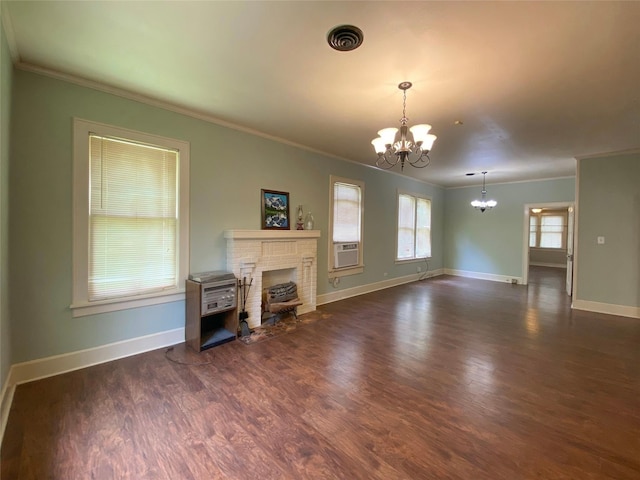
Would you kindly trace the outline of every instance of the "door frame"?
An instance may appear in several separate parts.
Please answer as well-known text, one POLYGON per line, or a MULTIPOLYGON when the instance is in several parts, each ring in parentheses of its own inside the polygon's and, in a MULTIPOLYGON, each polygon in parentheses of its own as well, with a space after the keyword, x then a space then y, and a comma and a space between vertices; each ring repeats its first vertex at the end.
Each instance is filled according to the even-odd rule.
MULTIPOLYGON (((523 236, 522 261, 522 285, 528 285, 529 267, 529 249, 530 211, 531 208, 559 208, 557 209, 573 207, 575 212, 575 202, 541 202, 524 204, 523 236)), ((574 246, 575 244, 575 227, 574 229, 574 246)), ((575 274, 575 261, 574 263, 573 269, 575 274)), ((574 248, 574 255, 575 253, 575 246, 574 248)))

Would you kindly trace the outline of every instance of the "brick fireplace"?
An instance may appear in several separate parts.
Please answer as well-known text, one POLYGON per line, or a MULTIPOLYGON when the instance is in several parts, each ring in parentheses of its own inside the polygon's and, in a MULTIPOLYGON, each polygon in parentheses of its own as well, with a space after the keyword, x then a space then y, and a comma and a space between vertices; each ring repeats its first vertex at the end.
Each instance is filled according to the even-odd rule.
POLYGON ((299 315, 316 310, 317 280, 317 239, 320 235, 320 230, 227 230, 224 234, 227 241, 227 269, 235 274, 241 280, 246 277, 247 282, 254 280, 247 299, 246 309, 249 314, 248 322, 250 329, 261 325, 261 311, 262 289, 271 285, 263 284, 265 278, 270 282, 269 278, 276 278, 280 281, 286 279, 293 281, 297 284, 298 296, 303 303, 297 310, 299 315))

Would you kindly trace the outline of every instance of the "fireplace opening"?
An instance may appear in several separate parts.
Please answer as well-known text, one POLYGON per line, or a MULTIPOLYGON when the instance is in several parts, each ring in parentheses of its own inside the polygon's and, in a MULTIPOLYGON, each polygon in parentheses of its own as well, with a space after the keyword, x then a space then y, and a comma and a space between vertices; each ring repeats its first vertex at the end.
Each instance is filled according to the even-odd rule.
POLYGON ((297 282, 297 268, 278 268, 276 269, 268 270, 264 270, 261 275, 262 279, 262 284, 263 288, 273 285, 289 282, 297 282))
POLYGON ((283 314, 292 314, 297 320, 297 307, 303 304, 298 295, 297 287, 296 283, 292 281, 272 285, 263 289, 262 314, 262 323, 275 324, 283 314))

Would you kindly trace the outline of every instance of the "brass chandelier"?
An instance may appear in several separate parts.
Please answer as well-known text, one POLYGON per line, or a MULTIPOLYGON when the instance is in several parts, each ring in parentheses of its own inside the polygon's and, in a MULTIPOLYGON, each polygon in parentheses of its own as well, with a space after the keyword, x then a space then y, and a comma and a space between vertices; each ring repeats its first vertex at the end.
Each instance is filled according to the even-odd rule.
POLYGON ((408 119, 406 115, 406 91, 412 86, 412 82, 402 82, 397 87, 403 91, 403 112, 400 129, 392 127, 383 129, 378 132, 379 137, 371 141, 378 156, 375 166, 385 169, 389 169, 400 163, 402 171, 406 163, 417 168, 424 168, 430 164, 430 158, 428 154, 432 147, 437 137, 429 132, 431 125, 421 124, 408 128, 408 119))

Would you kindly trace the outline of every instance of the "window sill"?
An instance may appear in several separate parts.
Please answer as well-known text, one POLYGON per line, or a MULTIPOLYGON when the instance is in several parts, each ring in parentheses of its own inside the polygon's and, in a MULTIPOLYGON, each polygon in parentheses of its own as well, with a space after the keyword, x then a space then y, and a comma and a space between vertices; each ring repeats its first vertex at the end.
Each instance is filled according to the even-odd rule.
POLYGON ((122 299, 123 298, 105 300, 93 302, 80 302, 70 305, 73 317, 79 317, 122 310, 148 306, 184 300, 185 296, 185 291, 176 289, 169 292, 165 292, 143 296, 139 296, 122 299))
POLYGON ((351 267, 341 269, 329 270, 328 274, 328 278, 330 279, 363 273, 364 269, 364 264, 359 266, 351 267))
POLYGON ((422 258, 401 259, 395 259, 395 264, 399 264, 398 265, 402 264, 421 263, 431 260, 432 257, 420 257, 422 258))

